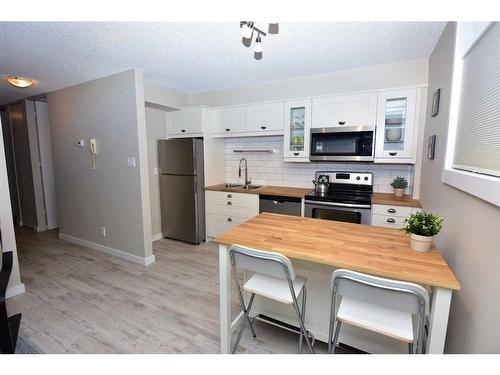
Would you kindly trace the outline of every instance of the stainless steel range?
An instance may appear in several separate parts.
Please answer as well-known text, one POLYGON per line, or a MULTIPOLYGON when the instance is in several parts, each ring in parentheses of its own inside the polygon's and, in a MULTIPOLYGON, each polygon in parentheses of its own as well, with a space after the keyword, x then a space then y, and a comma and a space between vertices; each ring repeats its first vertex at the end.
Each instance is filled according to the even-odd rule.
POLYGON ((355 223, 364 224, 371 224, 371 198, 373 191, 373 174, 366 172, 348 172, 318 171, 315 176, 318 183, 325 182, 328 186, 327 192, 322 192, 314 191, 305 196, 305 216, 315 218, 355 223))

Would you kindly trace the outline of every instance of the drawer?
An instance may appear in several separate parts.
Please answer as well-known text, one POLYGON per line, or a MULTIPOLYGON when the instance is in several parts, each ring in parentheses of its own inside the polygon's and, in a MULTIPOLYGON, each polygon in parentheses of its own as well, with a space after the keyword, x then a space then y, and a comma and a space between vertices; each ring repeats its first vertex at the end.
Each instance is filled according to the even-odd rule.
POLYGON ((389 205, 385 205, 374 204, 372 207, 372 215, 382 215, 394 217, 400 217, 405 218, 409 216, 416 209, 412 207, 403 206, 389 205))
POLYGON ((380 215, 372 214, 372 221, 371 225, 378 226, 393 228, 399 229, 403 228, 405 220, 405 217, 392 216, 380 215))
POLYGON ((225 215, 211 214, 207 213, 207 219, 206 228, 207 236, 211 237, 215 237, 243 223, 249 219, 225 215))
POLYGON ((207 213, 214 214, 233 216, 248 218, 258 215, 259 211, 259 196, 255 194, 247 194, 227 192, 222 192, 206 191, 206 209, 207 213))

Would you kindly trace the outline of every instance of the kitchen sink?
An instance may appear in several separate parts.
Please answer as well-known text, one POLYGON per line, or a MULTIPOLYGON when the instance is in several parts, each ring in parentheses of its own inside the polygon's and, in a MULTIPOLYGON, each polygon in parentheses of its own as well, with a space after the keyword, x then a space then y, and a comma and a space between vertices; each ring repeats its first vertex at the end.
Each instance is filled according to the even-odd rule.
POLYGON ((227 183, 223 185, 224 188, 229 189, 236 189, 243 188, 243 185, 239 184, 233 184, 227 183))
POLYGON ((261 188, 263 186, 255 185, 245 185, 240 188, 244 189, 249 190, 261 188))

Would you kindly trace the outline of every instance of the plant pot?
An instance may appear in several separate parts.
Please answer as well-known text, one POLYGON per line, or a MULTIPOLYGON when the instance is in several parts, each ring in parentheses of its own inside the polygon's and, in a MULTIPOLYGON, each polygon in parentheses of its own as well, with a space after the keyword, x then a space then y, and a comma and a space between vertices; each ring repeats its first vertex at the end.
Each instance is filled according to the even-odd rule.
POLYGON ((410 246, 412 250, 419 252, 427 252, 430 250, 432 243, 433 236, 424 236, 415 234, 411 233, 413 234, 410 234, 410 246))
POLYGON ((394 188, 394 193, 396 197, 403 197, 404 193, 404 188, 394 188))

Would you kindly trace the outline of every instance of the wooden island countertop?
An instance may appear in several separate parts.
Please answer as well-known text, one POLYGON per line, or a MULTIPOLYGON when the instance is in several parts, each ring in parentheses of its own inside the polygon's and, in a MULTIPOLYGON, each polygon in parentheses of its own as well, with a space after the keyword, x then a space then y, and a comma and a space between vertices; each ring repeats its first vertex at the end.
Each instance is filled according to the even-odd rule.
POLYGON ((410 240, 401 230, 374 226, 266 213, 262 213, 235 228, 216 237, 214 241, 224 245, 237 244, 263 250, 278 252, 290 258, 302 260, 349 269, 374 275, 454 290, 460 290, 460 284, 439 251, 434 246, 428 253, 419 253, 410 249, 410 240))

